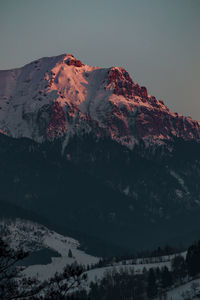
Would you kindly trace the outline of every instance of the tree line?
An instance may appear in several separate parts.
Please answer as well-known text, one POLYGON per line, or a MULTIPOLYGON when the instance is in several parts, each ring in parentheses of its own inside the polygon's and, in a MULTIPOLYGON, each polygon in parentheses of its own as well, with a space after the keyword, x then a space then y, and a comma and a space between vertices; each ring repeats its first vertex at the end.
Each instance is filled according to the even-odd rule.
MULTIPOLYGON (((61 274, 56 273, 54 277, 47 281, 41 282, 34 278, 26 278, 21 276, 21 267, 17 266, 17 263, 25 258, 29 254, 21 250, 14 250, 9 247, 1 237, 0 240, 0 299, 9 300, 20 299, 43 300, 51 300, 55 299, 60 300, 73 300, 77 299, 84 300, 132 300, 153 299, 157 297, 164 300, 168 290, 174 286, 179 285, 199 275, 200 275, 200 241, 194 243, 189 247, 185 258, 180 255, 175 256, 171 261, 171 265, 169 269, 167 266, 147 269, 144 266, 142 274, 135 273, 133 268, 130 270, 122 268, 117 272, 114 267, 110 272, 107 271, 104 277, 97 282, 91 282, 89 291, 84 290, 84 284, 87 279, 87 274, 84 267, 74 264, 66 266, 61 274), (77 289, 81 286, 81 290, 77 289)), ((68 256, 72 255, 70 250, 68 256)))

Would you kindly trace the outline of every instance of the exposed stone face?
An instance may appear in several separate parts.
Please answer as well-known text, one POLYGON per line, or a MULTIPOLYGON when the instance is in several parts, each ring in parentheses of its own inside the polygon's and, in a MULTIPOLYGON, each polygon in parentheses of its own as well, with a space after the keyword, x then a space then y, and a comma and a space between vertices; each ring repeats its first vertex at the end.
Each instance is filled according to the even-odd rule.
POLYGON ((71 58, 68 58, 65 62, 67 65, 72 66, 78 67, 82 67, 83 65, 81 61, 73 58, 74 57, 69 57, 71 58))
POLYGON ((107 83, 108 81, 107 87, 112 86, 113 90, 113 92, 117 95, 121 95, 125 97, 132 98, 135 94, 135 89, 134 91, 135 85, 127 72, 122 68, 111 68, 108 74, 108 76, 107 83))
POLYGON ((141 89, 141 97, 146 98, 148 98, 148 95, 146 87, 142 86, 141 89))
POLYGON ((109 116, 108 119, 108 127, 110 130, 111 136, 114 135, 118 138, 129 137, 130 135, 130 131, 128 125, 126 121, 126 119, 122 118, 121 115, 118 114, 113 111, 109 116))
POLYGON ((113 129, 115 133, 118 131, 117 135, 126 136, 129 141, 131 140, 131 136, 135 135, 136 139, 146 139, 153 140, 157 139, 166 140, 176 137, 182 138, 186 140, 194 140, 192 139, 200 140, 200 128, 199 123, 189 118, 170 112, 162 100, 158 100, 153 96, 148 95, 146 87, 135 84, 126 71, 122 68, 111 68, 108 73, 106 89, 110 89, 115 95, 124 97, 132 101, 137 104, 137 111, 135 122, 132 118, 132 113, 134 109, 134 105, 126 109, 125 107, 115 108, 111 111, 113 115, 112 119, 113 124, 108 125, 113 129), (146 105, 138 105, 141 102, 146 105), (130 125, 134 122, 134 126, 130 125), (134 128, 134 131, 130 128, 134 128))
MULTIPOLYGON (((122 105, 114 104, 110 102, 110 110, 104 112, 104 117, 100 120, 104 127, 91 117, 89 110, 85 115, 80 111, 78 106, 74 102, 65 107, 65 112, 58 102, 55 102, 52 108, 51 118, 47 128, 47 133, 48 139, 52 139, 65 135, 67 123, 74 128, 77 134, 84 134, 84 132, 93 132, 99 138, 108 137, 128 146, 132 147, 133 139, 154 140, 168 140, 177 137, 189 140, 195 139, 200 140, 200 134, 199 123, 181 115, 172 113, 164 104, 162 100, 158 100, 153 96, 148 95, 146 87, 135 84, 124 68, 109 68, 105 89, 110 91, 117 96, 122 96, 126 99, 131 101, 131 105, 127 107, 122 105), (136 114, 134 104, 137 104, 136 114), (144 103, 144 105, 137 105, 140 103, 144 103)), ((82 63, 72 57, 68 57, 67 64, 69 65, 82 67, 82 63)))
POLYGON ((110 87, 109 86, 113 88, 113 92, 117 95, 121 95, 128 98, 133 99, 135 96, 142 97, 144 101, 144 99, 148 98, 148 95, 146 87, 141 87, 137 84, 134 83, 127 71, 123 68, 111 68, 108 74, 108 78, 107 81, 108 83, 106 88, 110 87))
POLYGON ((47 139, 51 140, 57 138, 61 137, 65 134, 66 130, 66 122, 65 113, 63 109, 59 103, 57 102, 55 102, 52 104, 50 116, 50 121, 47 126, 46 135, 47 135, 47 139))
POLYGON ((194 121, 190 119, 179 115, 175 116, 164 111, 160 109, 155 109, 153 112, 141 107, 136 119, 136 131, 139 138, 152 137, 152 138, 156 136, 162 139, 169 139, 174 137, 178 137, 187 140, 200 140, 200 132, 198 122, 194 121))
POLYGON ((38 128, 39 134, 42 138, 45 135, 47 126, 48 125, 50 121, 51 111, 51 106, 48 104, 47 104, 43 106, 42 107, 38 112, 36 121, 38 125, 38 128))

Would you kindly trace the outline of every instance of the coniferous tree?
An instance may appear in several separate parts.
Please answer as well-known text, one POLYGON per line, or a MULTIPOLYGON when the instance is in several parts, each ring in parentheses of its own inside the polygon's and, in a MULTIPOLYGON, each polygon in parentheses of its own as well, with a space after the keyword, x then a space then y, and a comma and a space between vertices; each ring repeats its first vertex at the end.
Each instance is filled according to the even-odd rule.
POLYGON ((69 249, 68 253, 68 257, 71 258, 73 257, 71 249, 69 249))
POLYGON ((172 275, 170 271, 169 273, 169 270, 166 266, 162 269, 161 274, 161 283, 163 288, 166 288, 172 285, 172 275))
POLYGON ((194 244, 188 248, 186 259, 187 266, 188 270, 188 274, 191 276, 194 276, 200 273, 200 240, 199 242, 194 244))
POLYGON ((177 279, 181 281, 185 276, 186 274, 187 268, 186 270, 186 265, 184 257, 180 255, 179 255, 175 257, 172 261, 171 265, 173 274, 175 279, 177 279))
POLYGON ((148 275, 147 284, 147 294, 148 298, 152 299, 153 298, 157 295, 157 286, 155 272, 153 268, 152 267, 149 271, 148 275))

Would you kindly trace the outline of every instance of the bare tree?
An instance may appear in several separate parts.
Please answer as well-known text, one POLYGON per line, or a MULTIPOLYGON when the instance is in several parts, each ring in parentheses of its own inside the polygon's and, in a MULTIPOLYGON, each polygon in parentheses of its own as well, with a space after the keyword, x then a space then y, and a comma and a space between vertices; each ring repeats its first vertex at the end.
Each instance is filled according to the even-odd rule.
POLYGON ((50 280, 48 287, 48 289, 46 290, 44 299, 49 299, 49 300, 53 299, 62 300, 68 299, 69 295, 71 295, 74 291, 75 293, 82 284, 87 281, 87 275, 88 274, 84 273, 84 269, 83 267, 76 264, 71 264, 73 265, 67 265, 64 270, 61 274, 56 273, 54 277, 50 280))

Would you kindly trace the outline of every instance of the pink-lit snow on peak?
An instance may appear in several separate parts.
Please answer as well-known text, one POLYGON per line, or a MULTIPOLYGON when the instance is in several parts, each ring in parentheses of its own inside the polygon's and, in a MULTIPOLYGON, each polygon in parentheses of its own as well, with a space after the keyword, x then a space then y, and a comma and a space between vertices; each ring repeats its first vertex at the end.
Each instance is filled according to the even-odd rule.
POLYGON ((102 68, 85 65, 71 54, 63 54, 58 56, 41 58, 21 68, 4 71, 0 71, 0 130, 6 134, 15 137, 28 137, 39 142, 49 139, 51 140, 62 137, 65 147, 71 136, 92 133, 98 138, 108 137, 130 148, 141 140, 147 143, 159 143, 178 137, 187 140, 195 140, 200 141, 200 123, 189 118, 170 111, 163 102, 148 94, 147 89, 134 82, 126 70, 121 67, 102 68))

